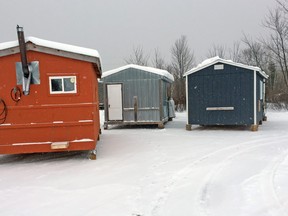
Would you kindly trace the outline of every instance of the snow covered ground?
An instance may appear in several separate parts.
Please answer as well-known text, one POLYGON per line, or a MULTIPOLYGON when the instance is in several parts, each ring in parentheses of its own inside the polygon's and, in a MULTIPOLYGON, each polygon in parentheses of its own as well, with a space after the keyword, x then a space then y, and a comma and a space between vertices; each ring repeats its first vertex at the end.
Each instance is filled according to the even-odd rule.
POLYGON ((56 215, 138 216, 180 216, 184 215, 201 216, 288 216, 288 112, 268 112, 268 121, 259 127, 259 132, 251 132, 247 127, 193 127, 193 131, 185 131, 186 113, 177 113, 177 118, 172 122, 168 122, 165 129, 133 127, 116 127, 103 131, 97 147, 97 161, 91 161, 86 158, 88 152, 82 152, 17 155, 0 155, 0 215, 56 215))

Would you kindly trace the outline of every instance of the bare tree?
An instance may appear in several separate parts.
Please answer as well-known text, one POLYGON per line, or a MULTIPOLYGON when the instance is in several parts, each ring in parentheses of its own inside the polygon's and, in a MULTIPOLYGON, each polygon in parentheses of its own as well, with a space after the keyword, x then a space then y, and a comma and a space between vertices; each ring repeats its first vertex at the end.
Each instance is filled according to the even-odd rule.
POLYGON ((133 55, 132 53, 128 59, 125 59, 125 62, 128 64, 135 64, 143 66, 147 66, 148 64, 149 59, 149 55, 145 55, 142 47, 140 46, 135 47, 137 48, 133 47, 133 55))
POLYGON ((177 39, 171 49, 172 60, 171 65, 171 69, 175 79, 172 89, 172 95, 174 99, 176 104, 180 104, 185 105, 186 103, 186 89, 185 80, 183 77, 184 73, 191 69, 194 63, 194 54, 191 50, 188 45, 187 37, 182 35, 179 39, 177 39))
POLYGON ((229 50, 229 57, 232 61, 237 62, 241 62, 241 47, 240 49, 241 42, 239 41, 237 41, 233 43, 233 47, 230 49, 229 50))
POLYGON ((279 1, 281 0, 276 0, 276 1, 280 7, 281 8, 287 13, 288 13, 288 8, 285 3, 288 3, 288 1, 287 0, 279 1))
POLYGON ((271 51, 267 48, 266 43, 262 41, 256 41, 249 38, 245 35, 243 41, 246 46, 247 47, 242 50, 241 61, 241 62, 249 65, 258 66, 270 76, 270 78, 267 83, 267 87, 266 91, 268 100, 271 100, 276 91, 275 91, 277 72, 277 68, 275 59, 273 59, 271 51))
POLYGON ((225 58, 226 56, 226 47, 222 45, 216 45, 214 43, 211 49, 209 49, 207 56, 207 58, 216 57, 214 56, 219 56, 221 58, 225 58))
POLYGON ((243 42, 246 46, 247 47, 242 50, 242 61, 244 61, 243 63, 250 65, 256 66, 264 70, 267 68, 267 53, 265 48, 261 42, 254 40, 250 37, 244 34, 243 42))
POLYGON ((174 75, 179 78, 182 78, 185 72, 189 70, 192 66, 194 63, 194 54, 191 50, 188 45, 187 37, 182 35, 179 39, 177 39, 171 49, 172 59, 172 64, 174 72, 174 75))
POLYGON ((240 62, 241 60, 241 56, 240 41, 237 41, 233 43, 233 47, 227 50, 226 46, 222 45, 217 45, 213 44, 212 48, 208 50, 207 58, 209 58, 213 57, 218 56, 221 58, 228 58, 235 62, 240 62), (228 56, 227 54, 228 52, 228 56))
POLYGON ((275 87, 276 73, 276 64, 271 60, 270 59, 268 66, 269 76, 270 74, 269 80, 271 81, 269 81, 272 93, 275 87))
POLYGON ((159 50, 158 48, 154 50, 154 58, 152 59, 153 65, 155 68, 164 69, 166 68, 165 60, 164 59, 161 55, 159 50))
MULTIPOLYGON (((264 42, 267 47, 271 52, 272 54, 272 58, 276 61, 280 68, 286 88, 288 89, 288 58, 287 60, 288 52, 287 54, 288 46, 288 27, 287 18, 288 12, 285 11, 287 10, 281 10, 281 8, 278 8, 273 11, 270 11, 269 15, 266 19, 264 24, 266 28, 270 30, 271 31, 270 38, 264 42)), ((285 8, 284 5, 283 8, 285 8)))

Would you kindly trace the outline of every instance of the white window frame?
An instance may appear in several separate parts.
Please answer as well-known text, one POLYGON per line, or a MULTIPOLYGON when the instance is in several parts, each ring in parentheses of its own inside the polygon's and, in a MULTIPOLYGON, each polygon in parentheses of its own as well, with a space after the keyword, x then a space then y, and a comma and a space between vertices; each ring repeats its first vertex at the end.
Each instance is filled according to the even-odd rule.
POLYGON ((71 76, 49 76, 49 86, 50 94, 73 94, 77 93, 77 76, 73 75, 71 76), (74 90, 72 91, 65 91, 64 88, 64 79, 67 78, 74 79, 74 90), (52 91, 52 85, 51 80, 53 80, 54 79, 61 79, 62 81, 62 91, 52 91))

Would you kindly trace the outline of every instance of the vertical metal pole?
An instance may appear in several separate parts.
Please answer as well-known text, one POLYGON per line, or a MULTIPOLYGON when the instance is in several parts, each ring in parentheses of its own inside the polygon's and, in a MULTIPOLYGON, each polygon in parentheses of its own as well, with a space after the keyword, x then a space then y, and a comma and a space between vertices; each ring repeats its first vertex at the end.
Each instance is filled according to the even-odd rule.
POLYGON ((23 27, 21 27, 17 25, 17 31, 19 46, 21 58, 22 67, 23 75, 23 85, 22 83, 23 93, 25 95, 29 95, 30 90, 31 76, 31 72, 29 71, 29 67, 27 59, 26 48, 26 46, 24 34, 23 27))
POLYGON ((22 68, 24 75, 25 78, 28 78, 29 76, 29 71, 27 58, 27 54, 25 40, 24 34, 23 27, 21 27, 17 25, 17 32, 19 45, 21 58, 22 68))
POLYGON ((134 121, 137 122, 138 120, 138 103, 137 96, 135 96, 133 97, 134 105, 134 121))

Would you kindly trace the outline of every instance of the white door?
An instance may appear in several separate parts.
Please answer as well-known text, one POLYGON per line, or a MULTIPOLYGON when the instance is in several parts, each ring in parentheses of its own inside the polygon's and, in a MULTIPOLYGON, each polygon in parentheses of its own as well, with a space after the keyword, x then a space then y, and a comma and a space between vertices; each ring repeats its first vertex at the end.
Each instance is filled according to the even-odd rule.
POLYGON ((108 84, 107 87, 108 105, 108 120, 123 120, 123 116, 122 97, 122 84, 108 84))

